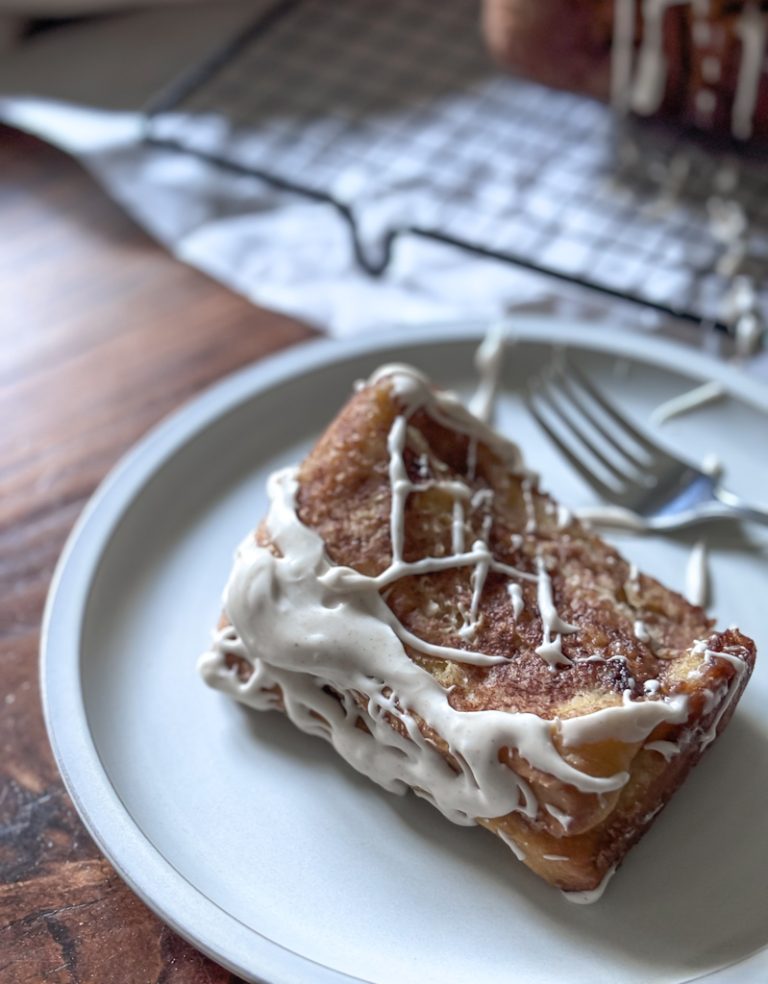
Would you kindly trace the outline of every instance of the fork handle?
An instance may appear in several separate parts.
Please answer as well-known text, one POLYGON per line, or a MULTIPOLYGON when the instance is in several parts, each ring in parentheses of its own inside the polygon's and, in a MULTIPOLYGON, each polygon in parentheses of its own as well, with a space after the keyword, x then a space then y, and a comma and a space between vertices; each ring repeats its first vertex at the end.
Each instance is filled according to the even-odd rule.
POLYGON ((747 502, 733 493, 723 488, 718 488, 713 489, 713 494, 718 502, 727 507, 729 512, 737 515, 746 520, 768 525, 768 507, 762 506, 747 502))

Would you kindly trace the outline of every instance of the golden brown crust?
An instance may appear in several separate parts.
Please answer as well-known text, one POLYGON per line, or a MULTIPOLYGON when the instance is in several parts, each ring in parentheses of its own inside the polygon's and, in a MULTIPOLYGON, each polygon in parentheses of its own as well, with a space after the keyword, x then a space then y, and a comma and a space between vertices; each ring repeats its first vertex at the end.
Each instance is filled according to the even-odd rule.
MULTIPOLYGON (((683 725, 660 724, 648 740, 677 742, 680 751, 669 760, 637 743, 610 741, 559 749, 565 759, 588 775, 606 776, 627 770, 631 780, 618 792, 602 795, 584 793, 531 767, 514 749, 503 749, 499 757, 532 785, 541 808, 533 822, 517 813, 478 822, 512 840, 524 851, 526 864, 551 883, 570 890, 594 889, 609 869, 619 863, 702 754, 701 737, 720 716, 718 731, 723 729, 741 693, 732 692, 738 668, 726 659, 706 659, 691 647, 702 638, 713 653, 736 646, 746 663, 739 690, 745 686, 755 658, 754 643, 734 629, 718 634, 704 611, 645 575, 633 573, 618 552, 573 518, 559 524, 556 503, 522 475, 513 474, 486 445, 478 444, 475 475, 468 475, 468 438, 435 422, 423 409, 413 414, 404 459, 411 480, 417 480, 420 454, 427 450, 429 470, 443 478, 459 477, 475 491, 490 490, 467 515, 475 537, 491 514, 490 543, 495 557, 533 575, 539 555, 548 559, 555 607, 578 631, 563 639, 563 653, 572 660, 601 657, 601 661, 577 663, 553 671, 535 651, 543 639, 535 583, 523 582, 525 608, 518 619, 513 618, 505 576, 490 574, 482 594, 482 618, 471 644, 460 637, 459 604, 468 608, 472 591, 469 567, 401 579, 388 588, 385 599, 404 627, 431 643, 506 655, 510 662, 481 667, 428 657, 409 649, 408 656, 448 687, 451 706, 463 711, 506 710, 532 713, 547 719, 566 719, 620 703, 625 692, 641 699, 646 681, 659 681, 659 698, 687 694, 690 712, 683 725), (651 637, 648 643, 636 639, 635 621, 642 620, 651 637), (564 813, 571 817, 567 832, 556 817, 564 813), (545 855, 566 856, 568 861, 547 859, 545 855)), ((375 576, 387 568, 391 560, 388 433, 401 408, 387 379, 353 396, 299 469, 299 518, 322 537, 332 561, 375 576)), ((451 553, 451 504, 441 490, 432 489, 410 495, 405 514, 405 560, 451 553)), ((420 730, 452 761, 443 739, 417 718, 420 730)), ((259 543, 275 550, 263 523, 256 534, 259 543)), ((408 737, 397 720, 389 723, 408 737)))

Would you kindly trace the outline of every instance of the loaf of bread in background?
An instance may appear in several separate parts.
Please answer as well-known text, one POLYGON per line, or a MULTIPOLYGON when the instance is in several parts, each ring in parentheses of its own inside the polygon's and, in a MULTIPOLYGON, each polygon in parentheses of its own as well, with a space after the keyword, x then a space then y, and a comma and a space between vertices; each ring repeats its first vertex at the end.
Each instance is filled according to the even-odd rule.
POLYGON ((768 74, 765 70, 767 15, 756 0, 694 0, 677 4, 662 0, 654 7, 639 0, 483 0, 483 29, 488 45, 499 63, 517 74, 546 85, 585 94, 644 115, 658 115, 701 130, 741 140, 768 136, 768 74), (631 52, 632 70, 629 84, 621 84, 628 62, 617 56, 622 36, 631 52), (658 10, 660 31, 655 31, 648 11, 658 10), (630 29, 623 34, 616 21, 623 16, 630 29), (646 77, 644 83, 637 82, 641 73, 646 77))

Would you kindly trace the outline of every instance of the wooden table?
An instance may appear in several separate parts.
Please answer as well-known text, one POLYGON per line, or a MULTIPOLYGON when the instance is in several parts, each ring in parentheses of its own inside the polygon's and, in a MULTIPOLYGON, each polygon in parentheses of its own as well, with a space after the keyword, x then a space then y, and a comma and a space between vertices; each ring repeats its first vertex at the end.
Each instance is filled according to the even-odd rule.
POLYGON ((170 932, 125 886, 88 837, 63 787, 47 741, 40 704, 37 664, 40 623, 45 597, 57 557, 80 510, 106 472, 135 440, 173 408, 236 367, 311 336, 312 330, 277 314, 256 308, 199 273, 176 262, 141 232, 72 160, 37 141, 0 126, 0 626, 0 980, 5 984, 149 984, 198 984, 236 980, 170 932))

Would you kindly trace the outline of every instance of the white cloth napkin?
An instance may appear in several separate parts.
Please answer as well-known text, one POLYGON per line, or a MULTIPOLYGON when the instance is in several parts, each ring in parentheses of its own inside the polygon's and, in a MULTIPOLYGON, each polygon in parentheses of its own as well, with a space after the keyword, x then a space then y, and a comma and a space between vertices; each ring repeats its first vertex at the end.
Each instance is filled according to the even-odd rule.
MULTIPOLYGON (((633 327, 659 328, 691 338, 690 330, 624 303, 609 302, 586 291, 568 290, 548 277, 527 273, 500 261, 476 257, 454 247, 406 236, 398 242, 391 267, 379 280, 364 273, 354 259, 347 230, 329 206, 280 191, 254 177, 233 175, 189 154, 143 144, 141 107, 177 76, 269 6, 266 0, 191 6, 180 15, 178 9, 156 9, 96 19, 42 33, 0 58, 0 119, 39 135, 78 157, 118 202, 175 255, 203 270, 259 304, 297 316, 336 336, 343 336, 388 325, 498 316, 518 309, 556 312, 565 316, 633 327)), ((709 333, 699 332, 702 344, 715 344, 709 333)))

